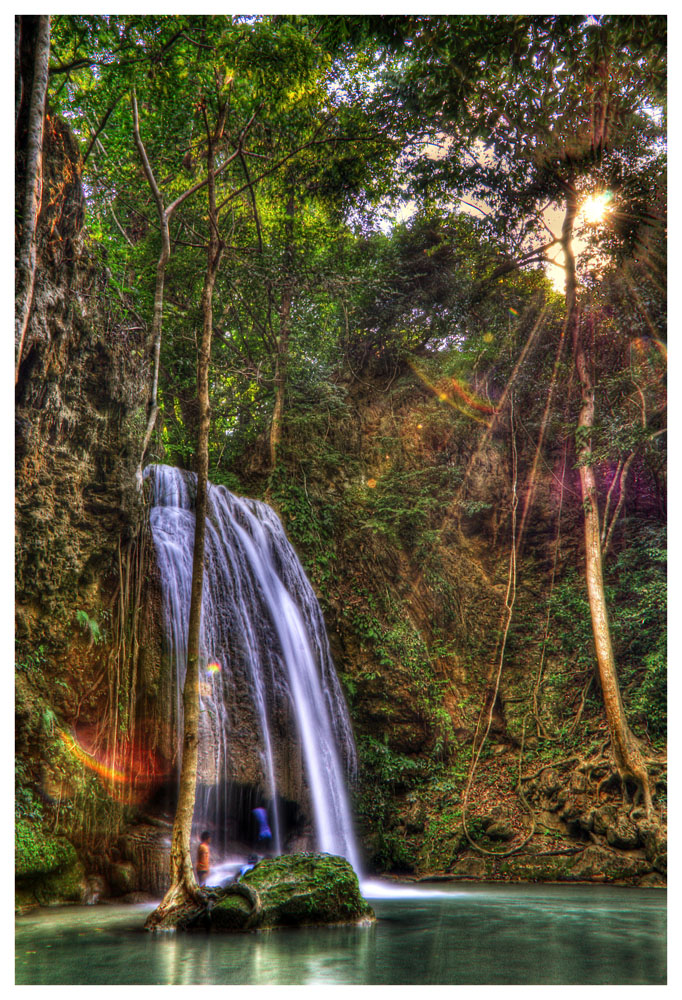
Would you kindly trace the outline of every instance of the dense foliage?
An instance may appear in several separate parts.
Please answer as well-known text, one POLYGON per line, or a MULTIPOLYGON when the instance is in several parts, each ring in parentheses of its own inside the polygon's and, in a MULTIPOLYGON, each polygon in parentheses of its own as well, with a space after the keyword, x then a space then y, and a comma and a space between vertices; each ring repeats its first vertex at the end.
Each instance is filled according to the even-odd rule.
MULTIPOLYGON (((151 416, 154 433, 143 459, 194 467, 199 420, 196 377, 208 248, 217 240, 222 256, 215 277, 210 374, 209 479, 275 504, 311 575, 327 615, 349 635, 343 682, 360 737, 362 786, 357 797, 362 822, 374 829, 377 866, 408 866, 409 851, 394 828, 394 800, 426 789, 462 816, 461 786, 473 758, 469 739, 500 706, 494 670, 510 661, 523 677, 524 705, 505 705, 505 724, 523 754, 532 728, 538 754, 595 750, 601 739, 602 698, 597 671, 599 629, 610 635, 629 724, 650 753, 663 747, 666 729, 665 641, 666 391, 665 213, 666 185, 665 18, 660 16, 475 15, 53 16, 47 113, 66 117, 79 145, 87 204, 87 238, 125 329, 145 331, 139 358, 151 385, 145 410, 136 414, 142 460, 144 426, 151 416), (584 529, 589 505, 580 489, 586 465, 595 474, 599 561, 610 622, 598 624, 586 585, 584 529), (405 692, 408 720, 368 713, 384 675, 405 692), (478 622, 463 620, 469 594, 463 552, 493 593, 478 622), (464 702, 443 663, 474 677, 478 702, 464 702), (207 208, 209 137, 214 144, 216 213, 207 208), (160 200, 168 213, 170 252, 163 260, 160 200), (159 317, 160 353, 156 386, 153 326, 159 317), (507 566, 520 595, 504 598, 507 566), (486 551, 471 555, 475 535, 486 551)), ((41 805, 22 791, 21 835, 26 839, 41 805)), ((95 645, 107 638, 96 620, 79 609, 77 626, 95 645)), ((438 817, 430 813, 421 827, 433 853, 441 833, 438 817)), ((24 674, 42 664, 43 647, 25 651, 18 666, 24 674)))

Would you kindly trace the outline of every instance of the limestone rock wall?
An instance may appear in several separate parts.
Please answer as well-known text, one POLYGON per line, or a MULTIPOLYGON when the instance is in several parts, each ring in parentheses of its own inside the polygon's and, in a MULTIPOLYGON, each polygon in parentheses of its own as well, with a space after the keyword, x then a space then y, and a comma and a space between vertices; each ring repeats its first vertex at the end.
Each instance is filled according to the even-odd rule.
MULTIPOLYGON (((126 794, 113 778, 134 727, 147 719, 156 738, 153 755, 165 752, 163 727, 158 725, 164 690, 159 632, 154 623, 154 573, 145 557, 145 504, 133 479, 142 440, 149 372, 143 363, 145 326, 110 290, 102 250, 91 243, 84 227, 85 209, 78 151, 66 124, 48 114, 45 127, 43 195, 38 225, 37 269, 31 313, 16 386, 15 483, 16 738, 18 815, 39 830, 44 823, 78 844, 90 838, 99 849, 115 836, 124 815, 126 794), (145 591, 149 596, 133 622, 135 600, 145 591)), ((21 186, 22 156, 18 155, 17 188, 21 186)))
POLYGON ((16 429, 17 633, 20 641, 34 639, 37 614, 69 614, 77 597, 83 602, 100 587, 106 572, 115 570, 119 538, 123 543, 135 535, 142 518, 142 504, 134 484, 147 389, 147 373, 138 358, 144 331, 136 320, 117 318, 107 298, 107 269, 95 260, 83 229, 84 198, 80 182, 78 156, 71 136, 63 122, 48 117, 46 125, 45 180, 39 227, 38 261, 32 311, 16 389, 16 429))

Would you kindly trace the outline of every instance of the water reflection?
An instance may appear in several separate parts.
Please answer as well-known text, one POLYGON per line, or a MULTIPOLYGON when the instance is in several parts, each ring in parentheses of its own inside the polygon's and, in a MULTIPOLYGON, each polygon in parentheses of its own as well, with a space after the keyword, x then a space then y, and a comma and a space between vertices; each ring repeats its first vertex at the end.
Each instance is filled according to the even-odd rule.
POLYGON ((40 911, 18 919, 16 937, 16 981, 20 984, 231 984, 235 985, 392 984, 658 984, 666 982, 665 891, 585 886, 469 886, 455 890, 412 887, 411 895, 390 894, 379 884, 372 902, 379 919, 375 925, 274 931, 251 935, 169 934, 149 935, 141 930, 148 908, 107 906, 40 911))

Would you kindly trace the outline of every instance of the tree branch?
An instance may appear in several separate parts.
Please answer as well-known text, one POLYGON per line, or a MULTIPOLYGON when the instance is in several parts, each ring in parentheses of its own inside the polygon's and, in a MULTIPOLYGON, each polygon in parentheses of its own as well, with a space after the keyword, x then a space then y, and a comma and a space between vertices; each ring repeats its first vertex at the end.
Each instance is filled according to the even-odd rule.
POLYGON ((119 94, 108 108, 91 138, 90 142, 84 155, 83 156, 83 166, 86 163, 92 149, 100 134, 104 129, 109 118, 119 101, 120 101, 121 95, 119 94))
MULTIPOLYGON (((625 495, 625 484, 630 467, 635 457, 636 452, 632 451, 622 466, 619 482, 619 498, 606 534, 602 549, 602 558, 605 558, 610 546, 616 522, 624 503, 625 495)), ((604 529, 606 526, 606 519, 604 523, 604 529)))

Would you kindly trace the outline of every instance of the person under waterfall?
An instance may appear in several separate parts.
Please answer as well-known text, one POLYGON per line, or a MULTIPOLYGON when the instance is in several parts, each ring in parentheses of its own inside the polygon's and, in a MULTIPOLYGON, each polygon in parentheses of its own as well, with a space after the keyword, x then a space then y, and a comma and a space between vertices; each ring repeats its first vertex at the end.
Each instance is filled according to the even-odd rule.
POLYGON ((205 886, 210 868, 210 835, 208 831, 204 831, 201 835, 201 840, 197 852, 197 878, 199 886, 205 886))
POLYGON ((272 839, 272 833, 269 824, 266 810, 262 805, 252 810, 258 827, 257 846, 262 852, 267 852, 270 846, 272 839))

